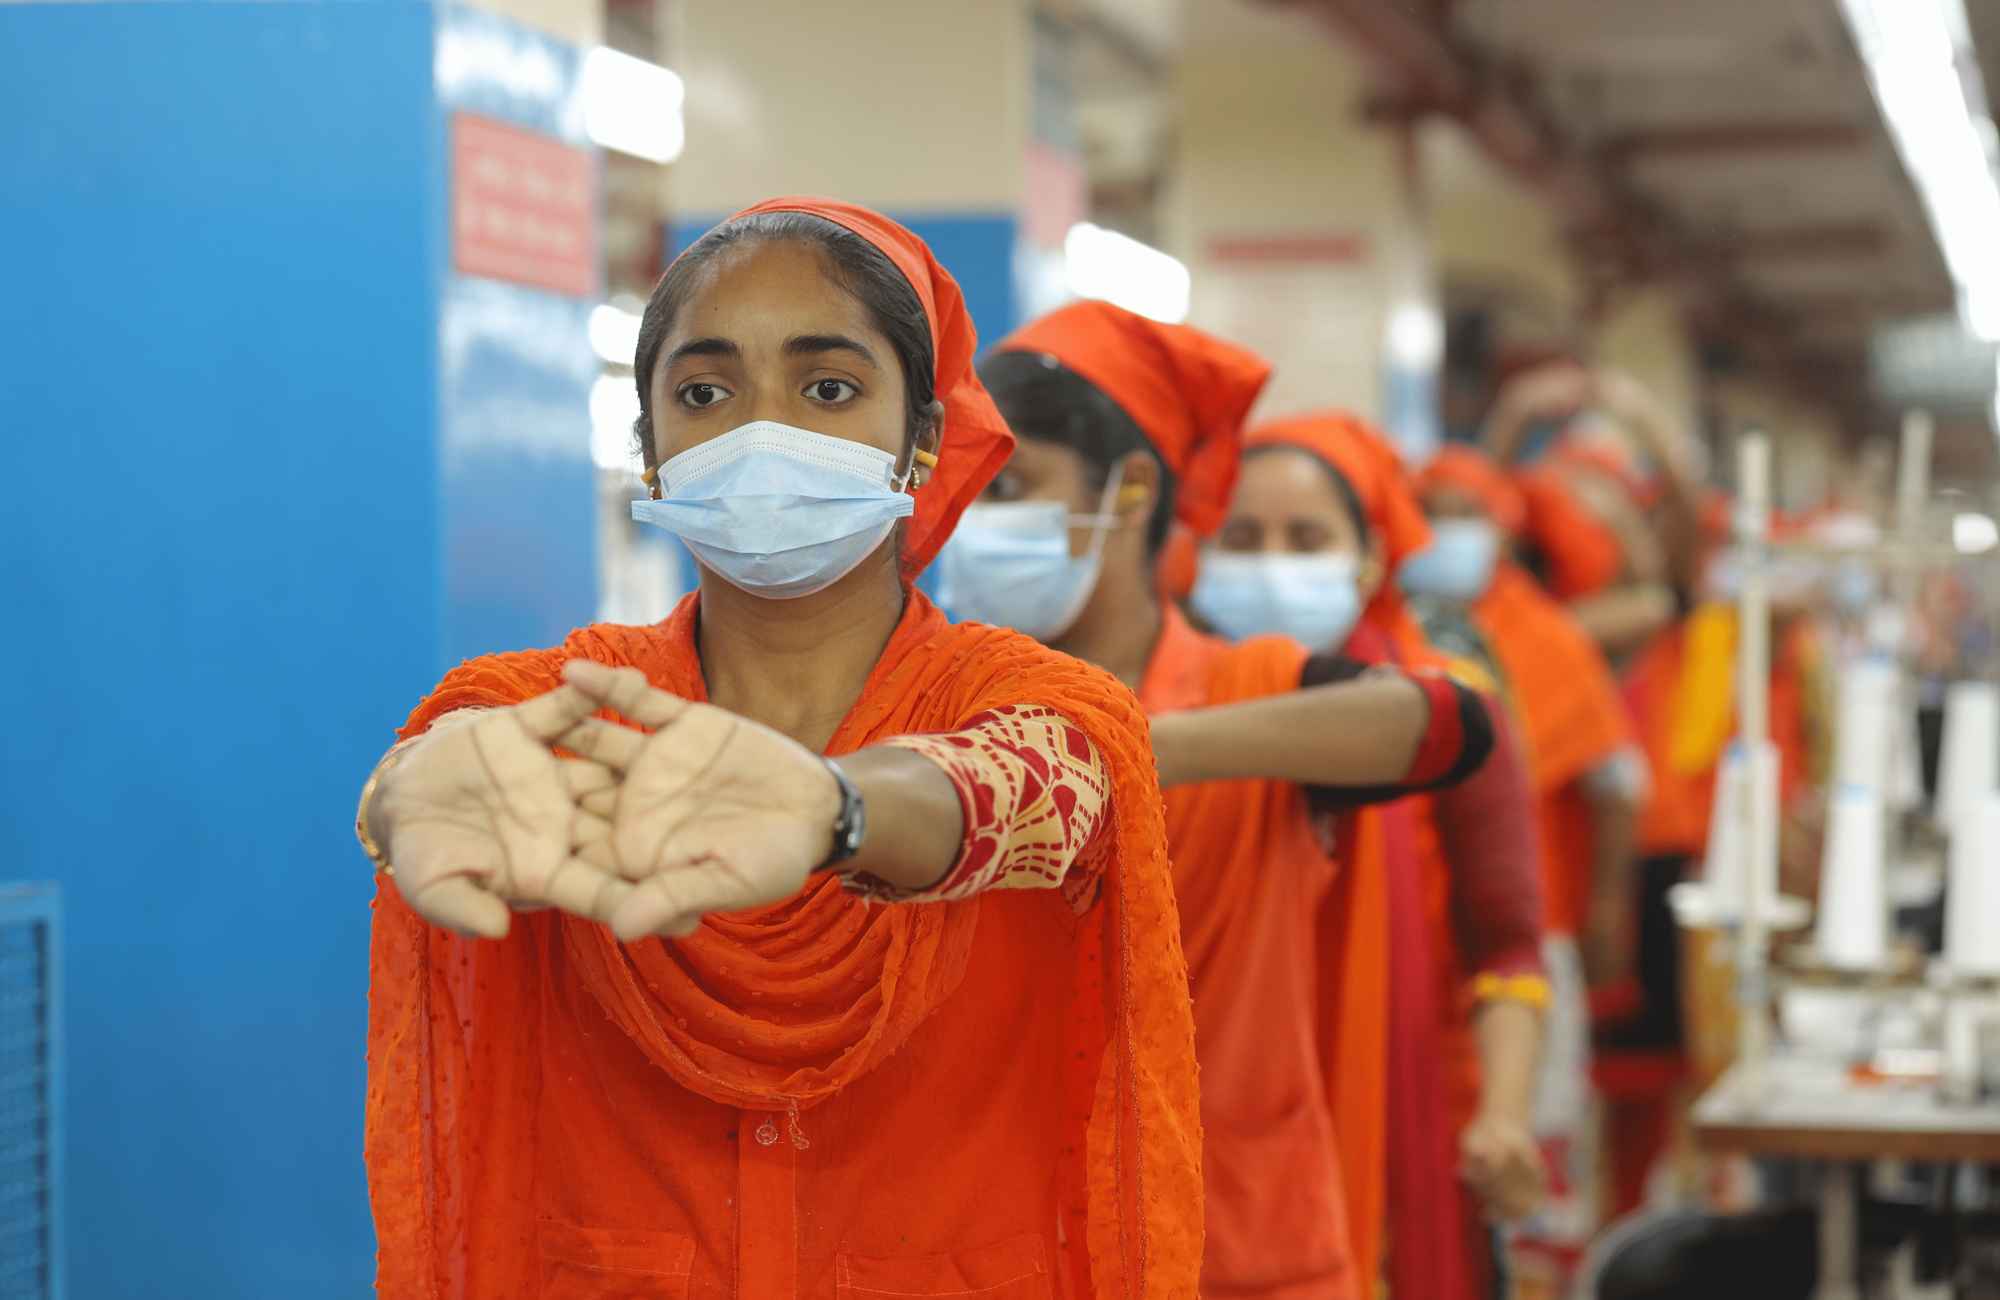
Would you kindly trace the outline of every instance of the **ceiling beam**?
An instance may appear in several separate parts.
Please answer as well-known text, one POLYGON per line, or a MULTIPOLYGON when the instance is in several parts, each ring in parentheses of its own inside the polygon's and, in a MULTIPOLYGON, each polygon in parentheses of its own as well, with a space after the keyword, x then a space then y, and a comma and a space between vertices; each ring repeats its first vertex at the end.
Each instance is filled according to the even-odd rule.
POLYGON ((1505 69, 1453 33, 1448 22, 1395 0, 1265 0, 1310 15, 1370 60, 1386 85, 1385 94, 1363 107, 1374 118, 1443 115, 1455 120, 1504 168, 1545 194, 1570 230, 1598 231, 1611 245, 1596 257, 1600 276, 1681 281, 1706 308, 1695 315, 1699 325, 1800 387, 1814 388, 1790 332, 1788 316, 1749 292, 1737 271, 1736 258, 1723 254, 1631 188, 1618 167, 1567 138, 1537 94, 1526 68, 1505 69))
POLYGON ((1629 131, 1612 135, 1602 142, 1599 150, 1607 162, 1617 165, 1668 160, 1729 160, 1747 155, 1825 151, 1858 151, 1871 145, 1869 133, 1853 123, 1834 121, 1796 121, 1792 122, 1720 122, 1629 131))

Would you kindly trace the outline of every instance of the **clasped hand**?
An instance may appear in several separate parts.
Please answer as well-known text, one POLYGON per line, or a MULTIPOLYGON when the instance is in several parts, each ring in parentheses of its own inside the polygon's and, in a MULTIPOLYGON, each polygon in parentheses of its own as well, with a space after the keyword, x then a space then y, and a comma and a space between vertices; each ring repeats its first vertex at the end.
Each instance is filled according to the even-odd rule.
POLYGON ((684 700, 651 687, 639 671, 579 660, 566 665, 563 686, 530 700, 436 728, 386 771, 378 788, 374 821, 398 889, 414 911, 433 923, 487 939, 506 935, 511 912, 553 907, 609 925, 621 940, 692 933, 708 913, 743 909, 790 897, 828 853, 840 799, 838 785, 818 755, 771 729, 719 708, 684 700), (645 731, 593 716, 609 709, 645 731))

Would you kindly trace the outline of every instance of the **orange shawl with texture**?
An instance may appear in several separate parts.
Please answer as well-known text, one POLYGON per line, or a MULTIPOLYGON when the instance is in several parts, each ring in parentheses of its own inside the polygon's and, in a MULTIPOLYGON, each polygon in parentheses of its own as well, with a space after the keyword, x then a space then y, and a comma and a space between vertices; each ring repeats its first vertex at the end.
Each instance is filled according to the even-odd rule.
MULTIPOLYGON (((380 1247, 378 1289, 384 1296, 487 1300, 572 1293, 546 1290, 549 1208, 584 1203, 642 1225, 671 1224, 691 1242, 737 1252, 735 1285, 760 1296, 751 1276, 811 1277, 818 1230, 829 1258, 848 1247, 834 1223, 940 1251, 979 1243, 987 1215, 941 1208, 931 1185, 1052 1187, 1066 1293, 1101 1297, 1194 1296, 1201 1248, 1201 1189, 1192 1025, 1148 729, 1133 697, 1108 676, 1005 630, 949 623, 917 593, 828 751, 844 753, 895 735, 952 730, 990 708, 1031 703, 1053 708, 1092 739, 1112 776, 1115 845, 1094 907, 1073 920, 1052 891, 990 893, 964 902, 867 906, 824 876, 783 904, 709 919, 689 939, 618 945, 603 927, 553 912, 519 916, 508 940, 470 941, 425 925, 388 889, 377 900, 373 937, 366 1156, 380 1247), (779 1113, 810 1129, 823 1106, 821 1145, 864 1131, 846 1165, 865 1164, 871 1176, 820 1205, 804 1180, 764 1240, 747 1171, 739 1194, 735 1147, 717 1159, 694 1136, 718 1107, 779 1113), (1006 1075, 1009 1054, 1043 1042, 1061 1046, 1049 1150, 1008 1134, 1008 1115, 981 1120, 980 1079, 1006 1075), (965 1022, 1021 982, 1058 979, 1009 1031, 965 1022), (922 1136, 933 1113, 952 1115, 962 1147, 922 1136), (592 1114, 620 1094, 640 1103, 609 1117, 592 1114), (632 1185, 605 1189, 625 1169, 632 1185)), ((640 667, 655 686, 693 700, 706 695, 694 638, 699 598, 691 595, 665 623, 647 629, 604 625, 576 631, 559 650, 494 655, 461 664, 409 718, 407 736, 458 708, 505 706, 554 687, 568 658, 640 667)), ((595 1267, 616 1266, 630 1236, 578 1229, 595 1267)), ((820 1175, 832 1189, 853 1171, 839 1164, 820 1175)))

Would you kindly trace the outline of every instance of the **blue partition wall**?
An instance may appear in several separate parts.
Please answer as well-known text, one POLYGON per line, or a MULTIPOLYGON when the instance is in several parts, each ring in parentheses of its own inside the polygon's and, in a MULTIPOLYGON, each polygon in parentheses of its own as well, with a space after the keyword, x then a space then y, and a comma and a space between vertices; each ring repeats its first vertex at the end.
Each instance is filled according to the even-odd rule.
POLYGON ((360 778, 419 694, 460 654, 556 639, 594 607, 594 531, 586 439, 587 346, 580 331, 510 367, 503 326, 478 325, 477 303, 541 323, 581 322, 579 303, 528 289, 482 295, 447 268, 444 110, 433 74, 439 31, 464 15, 420 5, 0 5, 0 231, 0 461, 10 496, 0 516, 0 607, 7 621, 16 732, 0 750, 0 878, 60 881, 67 913, 69 1278, 73 1297, 353 1297, 367 1293, 374 1252, 361 1163, 369 871, 350 838, 360 778), (449 301, 484 350, 444 366, 439 340, 449 301), (498 429, 479 409, 513 412, 498 429))

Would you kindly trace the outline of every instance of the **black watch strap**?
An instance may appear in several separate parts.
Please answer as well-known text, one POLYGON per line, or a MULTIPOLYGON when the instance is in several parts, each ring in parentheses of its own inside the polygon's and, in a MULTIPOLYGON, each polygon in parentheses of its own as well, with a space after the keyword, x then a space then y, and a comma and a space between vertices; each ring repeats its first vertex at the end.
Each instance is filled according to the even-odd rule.
POLYGON ((825 765, 837 784, 842 802, 832 828, 832 841, 828 855, 814 871, 829 870, 853 858, 860 850, 866 831, 866 806, 862 795, 837 762, 826 758, 825 765))

